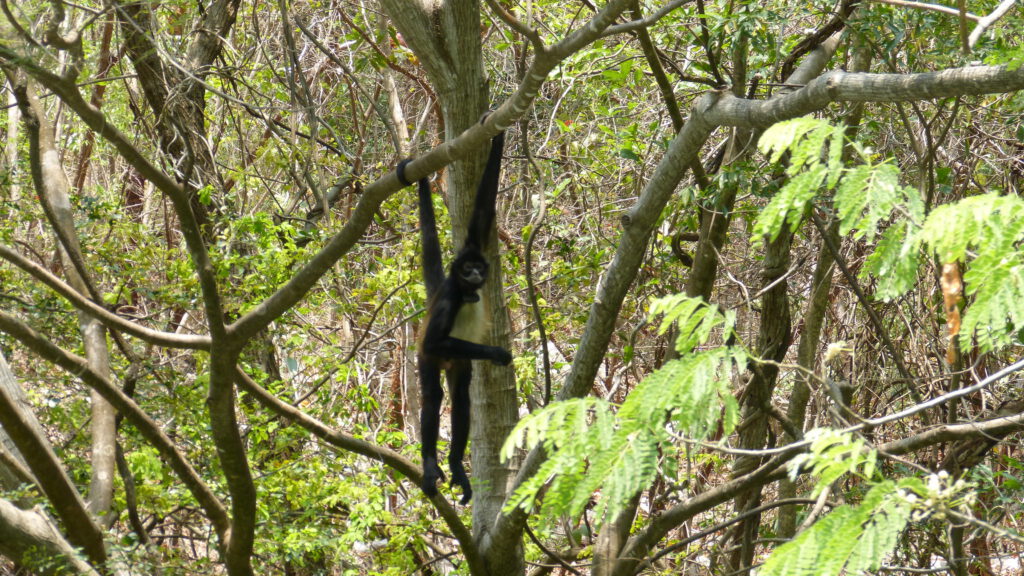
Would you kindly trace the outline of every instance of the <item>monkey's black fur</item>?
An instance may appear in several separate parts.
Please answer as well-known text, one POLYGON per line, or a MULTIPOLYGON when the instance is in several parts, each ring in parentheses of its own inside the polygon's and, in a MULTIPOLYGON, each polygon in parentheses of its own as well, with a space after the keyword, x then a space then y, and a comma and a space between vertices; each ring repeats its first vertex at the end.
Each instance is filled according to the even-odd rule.
MULTIPOLYGON (((452 398, 451 423, 452 435, 448 460, 452 486, 458 485, 463 491, 462 504, 467 504, 472 496, 471 486, 462 463, 468 441, 470 425, 470 403, 469 388, 472 376, 472 360, 489 360, 498 365, 509 365, 512 360, 511 352, 501 347, 482 344, 489 322, 477 292, 486 280, 489 266, 483 254, 495 217, 495 206, 504 141, 504 131, 493 138, 487 164, 478 189, 466 239, 446 275, 443 267, 429 183, 426 178, 419 180, 419 205, 422 245, 422 263, 428 301, 428 313, 421 333, 418 360, 421 389, 421 453, 424 471, 422 489, 430 498, 437 494, 436 482, 445 478, 437 463, 437 441, 443 392, 440 379, 441 370, 445 371, 452 398)), ((404 172, 406 160, 396 168, 399 182, 408 184, 404 172)))

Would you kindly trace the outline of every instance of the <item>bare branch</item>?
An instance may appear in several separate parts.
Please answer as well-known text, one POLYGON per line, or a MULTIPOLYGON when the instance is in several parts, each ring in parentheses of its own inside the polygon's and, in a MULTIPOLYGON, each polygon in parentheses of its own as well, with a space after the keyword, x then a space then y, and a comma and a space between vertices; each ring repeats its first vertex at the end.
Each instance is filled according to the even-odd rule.
POLYGON ((205 484, 191 465, 162 431, 159 425, 130 398, 109 380, 100 376, 90 369, 86 360, 60 348, 20 320, 4 312, 0 312, 0 331, 10 335, 41 357, 79 378, 87 385, 98 392, 134 425, 146 440, 155 447, 161 456, 174 471, 196 499, 219 534, 223 535, 228 528, 228 517, 225 509, 211 489, 205 484))
POLYGON ((1010 416, 995 418, 986 421, 939 425, 921 433, 877 446, 878 450, 883 453, 899 455, 910 453, 923 448, 944 442, 974 438, 989 438, 1001 436, 1024 429, 1024 413, 1010 416))
POLYGON ((529 40, 537 53, 543 53, 546 49, 542 39, 538 31, 521 22, 514 15, 507 11, 495 0, 486 0, 487 4, 494 13, 498 15, 500 19, 513 29, 529 40))
POLYGON ((107 555, 103 540, 103 532, 87 508, 84 500, 67 473, 65 467, 53 450, 49 442, 42 434, 32 415, 15 400, 4 384, 0 389, 0 423, 28 465, 51 506, 66 528, 69 541, 76 546, 81 547, 85 554, 94 565, 101 565, 106 561, 107 555))
POLYGON ((644 18, 609 27, 602 36, 607 36, 635 31, 644 28, 646 28, 656 23, 671 12, 685 4, 695 0, 672 0, 660 9, 644 18))
POLYGON ((0 498, 0 554, 24 565, 36 573, 47 575, 79 574, 87 576, 100 576, 98 572, 77 555, 73 547, 61 536, 51 520, 42 513, 41 509, 23 510, 6 500, 0 498), (47 560, 37 565, 29 561, 34 558, 47 560))
MULTIPOLYGON (((258 384, 240 368, 236 367, 236 378, 240 387, 254 396, 257 401, 269 410, 298 424, 316 437, 340 449, 359 454, 383 463, 398 472, 417 485, 422 481, 422 469, 400 454, 384 447, 376 445, 340 432, 276 397, 258 384)), ((442 495, 430 499, 458 541, 467 560, 473 568, 472 573, 486 573, 483 562, 471 533, 459 517, 458 513, 442 495)))
POLYGON ((1016 0, 1003 0, 996 9, 986 16, 981 18, 976 18, 978 23, 974 29, 970 34, 968 40, 969 47, 973 49, 976 44, 985 31, 997 21, 1008 13, 1018 1, 1016 0))
MULTIPOLYGON (((933 11, 955 16, 960 16, 961 12, 957 8, 949 7, 942 5, 911 1, 912 0, 870 0, 871 2, 899 6, 928 11, 933 11)), ((965 13, 966 19, 978 22, 981 18, 974 14, 970 13, 965 13)), ((1011 4, 1015 0, 1010 0, 1011 4)))
POLYGON ((15 265, 62 296, 76 308, 94 316, 110 329, 120 331, 137 337, 146 342, 170 348, 183 349, 210 350, 210 337, 195 335, 182 335, 151 329, 129 321, 111 312, 85 297, 44 268, 26 258, 9 246, 0 245, 0 257, 15 265))
MULTIPOLYGON (((525 112, 535 99, 548 74, 566 58, 599 37, 603 31, 628 5, 630 0, 613 0, 589 22, 543 53, 537 55, 518 90, 480 124, 475 125, 457 137, 444 143, 406 165, 406 177, 413 182, 487 145, 491 137, 508 127, 525 112)), ((300 270, 271 296, 251 309, 228 328, 228 333, 244 341, 267 326, 302 298, 331 267, 351 249, 366 230, 383 201, 403 187, 393 171, 366 186, 346 225, 300 270)))

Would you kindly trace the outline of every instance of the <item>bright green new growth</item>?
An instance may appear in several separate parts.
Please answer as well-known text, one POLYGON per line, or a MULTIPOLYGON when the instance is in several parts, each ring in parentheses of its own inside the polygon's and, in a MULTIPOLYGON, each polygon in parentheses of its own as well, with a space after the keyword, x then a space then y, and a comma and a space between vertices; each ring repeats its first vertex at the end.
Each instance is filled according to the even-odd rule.
POLYGON ((889 480, 873 485, 859 506, 840 506, 786 544, 779 546, 758 571, 758 576, 829 576, 842 574, 859 574, 866 570, 877 570, 886 556, 896 545, 898 537, 910 518, 913 507, 901 489, 902 485, 889 480))
POLYGON ((612 403, 596 398, 574 399, 555 403, 521 420, 502 448, 502 457, 507 460, 519 449, 542 445, 548 453, 548 459, 535 474, 518 489, 510 500, 507 509, 518 507, 533 511, 541 492, 546 490, 540 512, 546 518, 580 514, 596 492, 601 491, 593 514, 599 524, 614 518, 638 493, 649 485, 664 462, 661 454, 669 452, 668 443, 679 434, 702 440, 723 425, 727 436, 738 421, 738 406, 729 391, 729 377, 734 367, 744 365, 747 356, 738 348, 723 347, 702 351, 692 350, 718 332, 724 339, 730 335, 735 319, 733 314, 723 314, 714 306, 683 296, 674 296, 654 301, 651 312, 663 314, 662 333, 675 323, 681 333, 676 345, 682 356, 668 363, 641 382, 616 412, 612 403))
MULTIPOLYGON (((1015 196, 1001 196, 992 193, 965 199, 957 203, 938 207, 926 218, 920 236, 938 255, 943 262, 969 262, 964 275, 965 295, 974 299, 963 314, 961 330, 963 334, 974 335, 980 349, 987 351, 1009 344, 1016 339, 1016 331, 1024 326, 1024 255, 1019 246, 1024 237, 1024 200, 1015 196)), ((972 339, 961 337, 960 348, 969 349, 972 339)))
POLYGON ((877 460, 877 451, 868 448, 865 440, 847 433, 825 428, 820 428, 809 431, 805 438, 812 441, 810 450, 793 458, 789 465, 790 479, 795 482, 800 473, 808 470, 818 480, 812 493, 815 498, 833 482, 846 474, 859 475, 869 480, 875 472, 877 460))
POLYGON ((895 548, 901 532, 911 520, 922 521, 933 515, 940 516, 947 510, 957 509, 966 514, 972 499, 972 485, 962 480, 955 480, 944 472, 929 475, 926 479, 908 478, 897 481, 875 479, 877 452, 869 448, 864 440, 850 433, 818 428, 807 435, 812 444, 808 453, 798 456, 788 465, 792 479, 802 472, 808 472, 816 479, 814 494, 819 495, 829 486, 847 476, 850 480, 848 486, 862 486, 866 493, 859 505, 837 507, 791 541, 776 548, 757 572, 758 576, 837 576, 878 570, 885 559, 895 548))
MULTIPOLYGON (((916 285, 924 249, 936 252, 942 261, 965 263, 966 294, 974 298, 963 317, 962 334, 972 335, 984 351, 1011 343, 1016 327, 1024 326, 1024 258, 1016 247, 1024 240, 1024 200, 989 193, 937 208, 929 215, 916 190, 899 184, 899 171, 893 164, 872 162, 870 151, 853 144, 861 164, 844 167, 845 131, 826 122, 806 118, 778 124, 767 130, 758 145, 774 162, 787 158, 788 183, 775 195, 754 224, 755 244, 777 236, 786 228, 795 232, 814 203, 833 207, 842 234, 878 242, 862 273, 873 277, 878 298, 900 297, 916 285)), ((660 471, 670 476, 678 437, 702 440, 722 426, 727 437, 738 422, 738 407, 728 388, 733 369, 744 366, 749 358, 741 347, 723 346, 700 348, 726 341, 733 335, 735 316, 701 300, 678 295, 653 301, 650 313, 663 315, 659 331, 678 328, 676 347, 681 355, 644 379, 619 407, 598 397, 559 401, 521 420, 503 446, 502 455, 507 461, 519 450, 543 446, 549 456, 540 469, 515 492, 505 509, 539 510, 543 519, 579 515, 598 493, 594 514, 598 526, 616 516, 660 471)), ((932 496, 922 480, 875 481, 876 454, 861 439, 829 430, 810 433, 811 450, 793 461, 792 475, 806 470, 818 478, 816 494, 849 474, 856 477, 867 492, 860 505, 839 507, 774 552, 758 573, 789 576, 854 574, 879 568, 913 513, 924 516, 946 497, 932 496), (915 494, 928 496, 928 502, 915 501, 915 494)), ((960 338, 963 348, 972 345, 972 338, 960 338)))
MULTIPOLYGON (((879 568, 883 560, 896 544, 898 535, 909 519, 913 506, 901 487, 922 485, 919 480, 909 480, 900 485, 889 480, 872 485, 860 505, 838 507, 788 543, 778 547, 758 571, 759 576, 828 576, 842 573, 855 574, 879 568)), ((808 433, 807 439, 812 441, 809 451, 796 457, 789 465, 790 477, 795 480, 800 473, 808 472, 816 478, 813 496, 817 496, 845 475, 858 478, 869 485, 876 470, 877 452, 869 448, 864 440, 849 433, 826 429, 816 429, 808 433)))
POLYGON ((1024 325, 1024 254, 1017 248, 1024 239, 1024 199, 991 193, 940 206, 926 216, 924 203, 915 189, 899 185, 899 171, 892 163, 872 164, 869 151, 851 143, 861 163, 851 167, 843 167, 844 127, 807 117, 772 125, 761 138, 758 147, 776 163, 789 153, 786 170, 789 180, 764 209, 754 225, 755 245, 766 238, 775 239, 785 227, 794 232, 811 206, 829 196, 840 223, 840 234, 852 233, 855 239, 875 240, 880 225, 887 225, 861 272, 874 278, 876 296, 887 301, 906 294, 917 283, 923 247, 937 254, 942 263, 957 262, 965 264, 965 295, 974 298, 963 314, 960 345, 965 350, 976 344, 985 352, 1014 343, 1016 331, 1024 325))

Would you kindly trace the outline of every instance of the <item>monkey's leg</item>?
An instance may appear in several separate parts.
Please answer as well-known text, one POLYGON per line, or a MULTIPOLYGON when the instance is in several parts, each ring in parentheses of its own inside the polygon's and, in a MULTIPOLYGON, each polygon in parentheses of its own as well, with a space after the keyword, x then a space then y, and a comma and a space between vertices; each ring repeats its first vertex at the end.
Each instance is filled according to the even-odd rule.
POLYGON ((421 401, 420 421, 421 453, 424 474, 421 488, 427 496, 432 497, 438 494, 436 483, 444 479, 444 475, 438 465, 437 454, 437 441, 439 430, 440 411, 444 393, 440 381, 440 368, 434 361, 423 358, 418 359, 420 379, 421 401))
POLYGON ((451 388, 452 402, 451 420, 452 428, 452 437, 448 461, 452 477, 451 485, 461 487, 463 492, 460 504, 467 504, 472 496, 472 490, 470 482, 463 465, 463 461, 469 437, 471 413, 470 384, 472 377, 472 364, 469 360, 455 361, 453 368, 447 372, 448 381, 451 388))

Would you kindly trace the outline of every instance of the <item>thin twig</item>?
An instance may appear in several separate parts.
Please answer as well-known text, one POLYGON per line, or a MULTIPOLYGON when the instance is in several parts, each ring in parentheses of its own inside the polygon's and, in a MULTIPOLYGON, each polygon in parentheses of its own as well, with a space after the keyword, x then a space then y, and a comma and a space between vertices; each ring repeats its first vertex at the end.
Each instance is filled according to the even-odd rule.
POLYGON ((977 19, 977 25, 970 34, 968 41, 968 46, 973 49, 983 33, 997 21, 1008 13, 1013 6, 1017 3, 1017 0, 1003 0, 1000 5, 987 16, 977 19))
MULTIPOLYGON (((955 16, 960 16, 960 11, 956 8, 954 8, 936 4, 932 4, 907 0, 870 0, 871 2, 911 8, 922 10, 933 11, 955 16)), ((982 18, 972 13, 968 12, 964 14, 968 20, 978 22, 982 18)), ((1009 0, 1011 4, 1016 0, 1009 0)))

